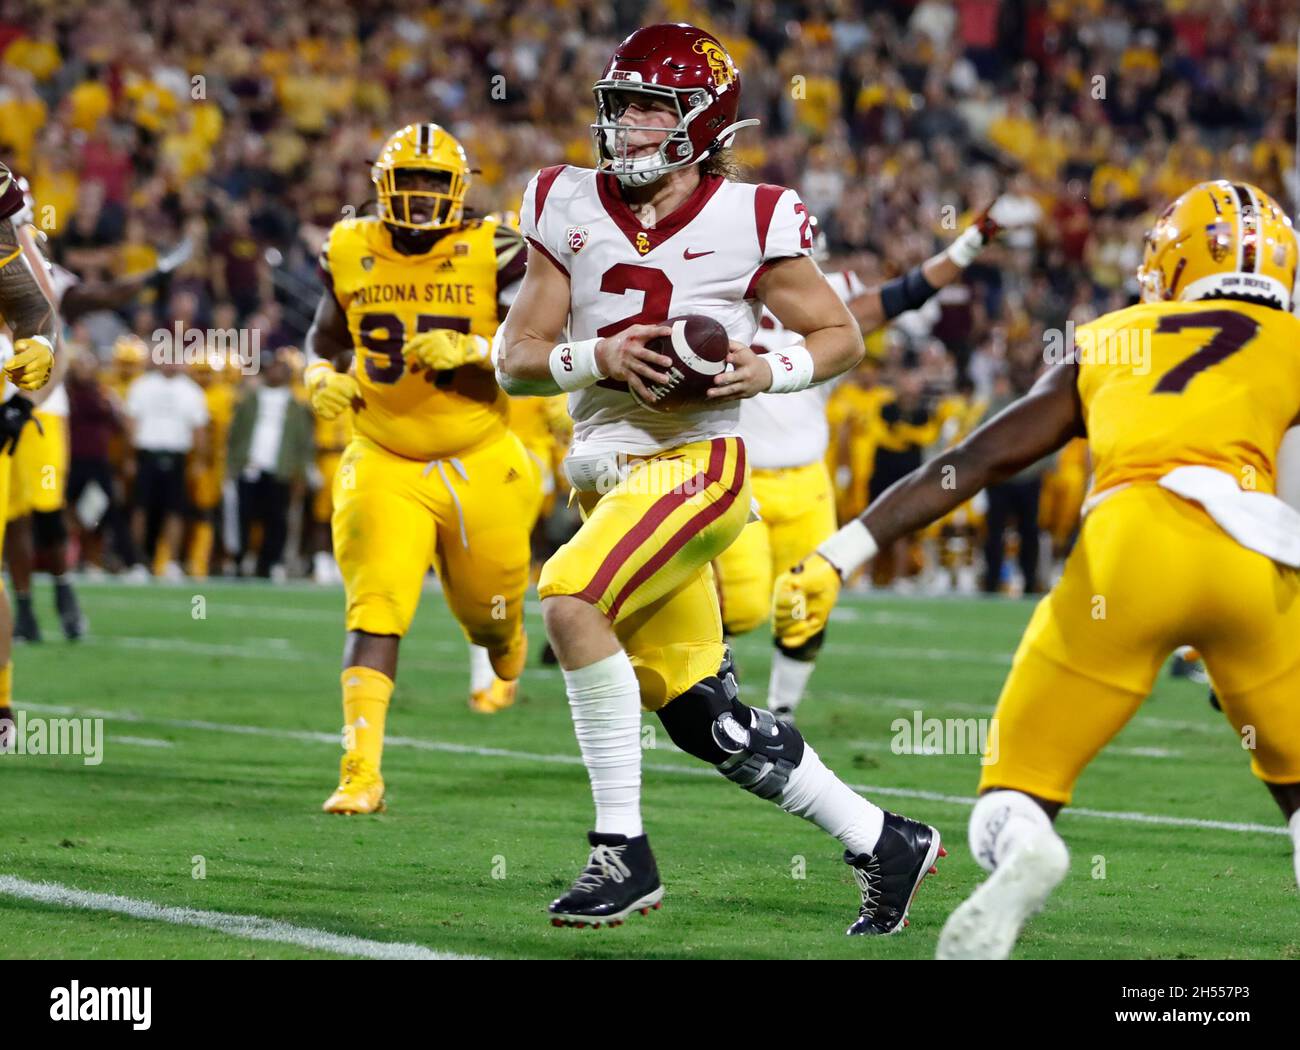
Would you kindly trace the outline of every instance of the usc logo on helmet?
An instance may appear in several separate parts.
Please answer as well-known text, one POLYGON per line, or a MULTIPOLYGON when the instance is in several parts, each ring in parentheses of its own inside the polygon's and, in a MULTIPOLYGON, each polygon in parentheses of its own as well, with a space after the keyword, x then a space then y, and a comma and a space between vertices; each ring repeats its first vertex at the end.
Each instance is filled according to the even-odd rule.
POLYGON ((693 50, 703 56, 708 64, 715 87, 721 89, 733 83, 736 78, 736 70, 729 55, 713 40, 702 37, 694 41, 693 50))

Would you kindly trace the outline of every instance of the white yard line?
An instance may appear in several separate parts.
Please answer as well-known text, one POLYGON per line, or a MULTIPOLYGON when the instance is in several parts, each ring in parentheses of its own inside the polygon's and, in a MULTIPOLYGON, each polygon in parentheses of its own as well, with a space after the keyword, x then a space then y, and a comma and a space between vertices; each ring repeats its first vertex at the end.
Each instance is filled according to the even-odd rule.
MULTIPOLYGON (((241 644, 199 642, 174 638, 116 636, 101 636, 85 639, 79 645, 91 647, 119 648, 182 653, 195 656, 207 656, 282 662, 288 661, 320 664, 320 655, 294 647, 291 640, 276 638, 251 638, 241 644)), ((465 654, 461 659, 450 661, 421 659, 417 656, 402 659, 402 666, 416 671, 445 672, 462 672, 468 679, 468 657, 466 647, 455 642, 414 640, 407 643, 408 650, 414 653, 425 651, 465 654)), ((558 668, 530 668, 530 677, 554 677, 560 674, 558 668)))
POLYGON ((171 748, 175 746, 174 742, 162 739, 124 735, 115 735, 107 738, 110 742, 144 747, 159 748, 171 748))
MULTIPOLYGON (((20 704, 26 709, 44 712, 102 718, 177 729, 185 729, 339 745, 339 734, 205 721, 149 717, 133 712, 56 705, 20 704)), ((1062 815, 1152 825, 1247 833, 1288 835, 1287 827, 1282 826, 1220 821, 1131 812, 1117 812, 1070 807, 1062 815)), ((425 751, 582 767, 580 755, 537 753, 389 735, 385 741, 386 746, 406 747, 425 751)), ((886 796, 936 802, 971 808, 977 799, 915 789, 876 785, 848 784, 850 788, 867 796, 886 796)), ((716 771, 707 766, 643 761, 643 769, 678 775, 717 777, 716 771)))
POLYGON ((122 896, 81 890, 50 882, 31 882, 11 875, 0 875, 0 894, 41 903, 85 910, 119 913, 136 919, 207 929, 239 938, 280 943, 343 955, 385 960, 468 960, 482 957, 438 951, 417 944, 379 941, 339 934, 253 915, 243 915, 196 909, 166 906, 122 896))
MULTIPOLYGON (((941 748, 927 748, 923 742, 908 745, 901 750, 896 750, 893 741, 879 740, 852 740, 847 742, 848 746, 867 751, 890 751, 898 755, 911 756, 943 756, 947 753, 941 748)), ((1155 747, 1130 747, 1109 745, 1096 757, 1105 758, 1109 756, 1126 757, 1143 757, 1157 759, 1166 759, 1181 758, 1183 753, 1179 751, 1155 747)), ((953 755, 962 755, 962 752, 954 752, 953 755)))

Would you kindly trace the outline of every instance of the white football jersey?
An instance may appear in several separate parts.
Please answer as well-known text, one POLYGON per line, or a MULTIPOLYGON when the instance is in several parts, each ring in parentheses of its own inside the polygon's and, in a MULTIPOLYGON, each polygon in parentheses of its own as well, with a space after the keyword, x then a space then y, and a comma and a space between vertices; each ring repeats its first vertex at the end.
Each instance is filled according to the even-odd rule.
MULTIPOLYGON (((571 296, 567 339, 577 341, 612 335, 633 324, 659 323, 670 317, 697 312, 716 319, 734 340, 749 345, 757 328, 761 304, 755 298, 755 285, 770 264, 781 259, 812 254, 812 234, 809 213, 795 192, 780 186, 743 184, 708 175, 691 197, 652 228, 643 228, 621 196, 615 177, 594 170, 563 165, 542 170, 529 182, 521 207, 521 231, 533 246, 570 277, 571 296)), ((740 407, 736 401, 692 412, 656 413, 639 405, 622 383, 606 380, 570 395, 568 409, 574 421, 573 455, 615 451, 646 455, 700 440, 738 434, 740 407)))
MULTIPOLYGON (((761 394, 741 402, 740 432, 753 468, 771 470, 804 466, 824 457, 829 441, 827 403, 836 383, 836 378, 798 392, 782 394, 761 394)), ((803 342, 802 336, 787 329, 769 310, 763 309, 758 331, 750 342, 761 352, 777 351, 803 342)), ((853 271, 842 271, 826 275, 831 286, 845 303, 868 290, 853 271)))

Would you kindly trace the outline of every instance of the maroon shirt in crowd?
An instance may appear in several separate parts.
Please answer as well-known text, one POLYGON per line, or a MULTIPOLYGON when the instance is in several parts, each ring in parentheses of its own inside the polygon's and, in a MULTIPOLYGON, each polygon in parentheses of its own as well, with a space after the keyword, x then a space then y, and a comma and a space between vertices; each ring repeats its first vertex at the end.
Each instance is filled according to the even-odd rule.
POLYGON ((122 429, 122 424, 106 392, 97 381, 85 382, 69 377, 66 382, 66 390, 69 400, 70 451, 72 458, 104 459, 108 457, 110 439, 114 434, 122 429))

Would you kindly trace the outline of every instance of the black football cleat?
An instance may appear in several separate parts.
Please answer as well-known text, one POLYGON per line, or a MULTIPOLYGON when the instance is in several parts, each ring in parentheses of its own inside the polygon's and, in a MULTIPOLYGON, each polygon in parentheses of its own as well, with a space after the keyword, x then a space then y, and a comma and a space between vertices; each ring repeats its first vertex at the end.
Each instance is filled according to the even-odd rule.
POLYGON ((68 641, 76 641, 83 637, 87 628, 87 622, 80 609, 78 599, 70 584, 64 581, 56 585, 55 602, 64 636, 68 641))
POLYGON ((15 745, 16 731, 13 711, 11 707, 5 706, 0 706, 0 755, 12 751, 15 745))
POLYGON ((593 833, 587 834, 592 849, 586 866, 569 891, 549 905, 553 926, 592 927, 620 925, 635 910, 644 915, 661 906, 663 891, 654 857, 644 834, 630 839, 624 835, 593 833))
POLYGON ((40 628, 34 613, 31 596, 16 596, 14 615, 13 640, 31 643, 40 643, 42 639, 40 628))
POLYGON ((935 828, 886 811, 882 831, 874 853, 864 853, 855 856, 846 851, 843 858, 853 869, 861 894, 859 917, 845 932, 849 935, 890 935, 908 925, 907 912, 922 881, 927 874, 937 873, 936 860, 948 854, 941 844, 939 832, 935 828))

